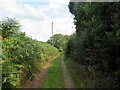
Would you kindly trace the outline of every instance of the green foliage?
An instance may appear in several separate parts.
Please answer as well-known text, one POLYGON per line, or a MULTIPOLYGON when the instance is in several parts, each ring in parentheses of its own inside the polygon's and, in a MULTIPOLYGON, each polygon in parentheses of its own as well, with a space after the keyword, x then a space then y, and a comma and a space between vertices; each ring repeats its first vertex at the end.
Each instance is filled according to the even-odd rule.
MULTIPOLYGON (((119 57, 120 49, 120 31, 120 11, 119 13, 120 8, 120 4, 118 3, 98 3, 100 2, 95 3, 91 2, 86 2, 88 3, 70 3, 69 6, 70 12, 75 15, 75 19, 74 23, 76 26, 76 35, 75 35, 69 39, 66 50, 66 56, 71 58, 76 61, 80 63, 79 64, 88 66, 92 67, 94 71, 98 73, 99 71, 99 75, 103 75, 105 78, 109 78, 109 80, 103 79, 107 82, 103 82, 105 87, 112 87, 112 88, 120 86, 120 77, 118 71, 119 73, 120 67, 120 55, 119 57), (113 85, 112 83, 113 81, 113 85)), ((102 77, 97 80, 96 81, 96 87, 104 86, 103 85, 99 82, 102 77)))
POLYGON ((0 24, 0 29, 1 27, 0 31, 2 31, 2 34, 3 38, 9 38, 10 36, 14 36, 14 34, 15 34, 20 30, 20 26, 19 21, 18 23, 15 19, 7 18, 7 20, 1 21, 0 24))
POLYGON ((67 69, 69 73, 74 84, 75 88, 95 88, 95 79, 93 78, 96 78, 94 74, 93 76, 94 72, 88 71, 90 70, 86 67, 88 66, 81 65, 73 60, 69 58, 67 58, 66 60, 65 58, 65 63, 67 67, 67 69))
POLYGON ((68 35, 56 34, 51 37, 50 38, 47 42, 52 45, 56 47, 60 52, 64 50, 66 46, 67 40, 68 42, 69 36, 68 35))
POLYGON ((42 63, 48 61, 49 56, 53 56, 58 54, 58 50, 52 46, 44 42, 40 42, 31 38, 26 36, 25 33, 23 33, 19 31, 20 27, 19 23, 14 19, 10 19, 8 18, 7 20, 3 20, 0 24, 0 27, 3 33, 3 37, 2 48, 3 58, 2 62, 3 68, 2 67, 3 71, 2 76, 3 80, 2 82, 4 87, 2 88, 11 88, 20 87, 20 85, 25 83, 26 80, 30 79, 33 75, 40 67, 40 63, 42 63))

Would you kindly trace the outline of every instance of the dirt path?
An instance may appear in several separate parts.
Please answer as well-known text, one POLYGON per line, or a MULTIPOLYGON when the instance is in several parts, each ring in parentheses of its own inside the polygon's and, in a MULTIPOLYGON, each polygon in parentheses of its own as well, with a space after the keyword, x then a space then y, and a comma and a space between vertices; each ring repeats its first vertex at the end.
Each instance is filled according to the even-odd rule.
POLYGON ((55 57, 51 59, 39 72, 35 74, 35 78, 31 81, 30 81, 23 86, 21 87, 24 88, 40 88, 44 80, 47 73, 49 67, 52 62, 55 58, 55 57))
POLYGON ((68 72, 64 62, 64 57, 62 57, 61 64, 62 62, 62 67, 64 76, 65 88, 74 88, 74 86, 72 82, 68 72))

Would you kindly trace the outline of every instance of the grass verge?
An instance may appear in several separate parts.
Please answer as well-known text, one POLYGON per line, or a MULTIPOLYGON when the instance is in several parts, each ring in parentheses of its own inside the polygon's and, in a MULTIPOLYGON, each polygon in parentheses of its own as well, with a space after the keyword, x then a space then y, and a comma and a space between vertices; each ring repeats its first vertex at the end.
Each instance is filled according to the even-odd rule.
POLYGON ((94 88, 95 87, 94 84, 95 86, 93 74, 88 70, 89 69, 84 66, 79 65, 78 63, 70 59, 65 59, 65 63, 69 73, 72 79, 73 83, 76 89, 77 88, 94 88))
POLYGON ((64 84, 64 78, 62 69, 61 65, 61 61, 60 60, 62 59, 62 55, 61 55, 57 57, 51 64, 46 77, 44 82, 43 83, 42 87, 40 88, 64 88, 65 87, 64 84))

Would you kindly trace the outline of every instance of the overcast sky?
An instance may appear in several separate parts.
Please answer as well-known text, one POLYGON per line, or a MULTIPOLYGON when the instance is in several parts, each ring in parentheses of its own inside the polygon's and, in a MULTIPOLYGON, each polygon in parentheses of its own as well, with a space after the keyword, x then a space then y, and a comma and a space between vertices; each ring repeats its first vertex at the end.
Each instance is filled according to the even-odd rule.
POLYGON ((73 17, 74 18, 69 11, 68 7, 69 1, 70 0, 0 0, 0 20, 2 20, 2 18, 6 19, 8 17, 12 18, 16 18, 16 20, 19 20, 21 25, 22 25, 21 31, 25 32, 27 36, 29 36, 40 41, 46 41, 50 38, 51 34, 51 23, 53 20, 54 26, 54 34, 58 33, 70 35, 71 34, 74 32, 75 32, 73 21, 73 17))

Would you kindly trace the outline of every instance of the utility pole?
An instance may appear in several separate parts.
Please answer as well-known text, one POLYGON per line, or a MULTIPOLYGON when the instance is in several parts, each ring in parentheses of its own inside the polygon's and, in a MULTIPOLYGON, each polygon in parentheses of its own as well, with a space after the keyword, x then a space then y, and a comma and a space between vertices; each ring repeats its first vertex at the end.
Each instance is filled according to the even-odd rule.
MULTIPOLYGON (((52 22, 52 37, 53 35, 53 20, 52 22)), ((52 46, 53 44, 53 39, 52 41, 52 46)))
POLYGON ((53 21, 52 23, 52 37, 53 35, 53 21))

